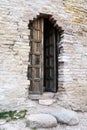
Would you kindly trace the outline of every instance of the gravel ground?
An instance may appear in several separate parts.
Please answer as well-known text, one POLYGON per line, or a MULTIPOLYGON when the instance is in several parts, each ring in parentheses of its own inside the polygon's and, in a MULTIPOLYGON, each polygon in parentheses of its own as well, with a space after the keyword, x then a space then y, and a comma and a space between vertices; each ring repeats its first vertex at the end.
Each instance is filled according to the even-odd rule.
MULTIPOLYGON (((46 129, 42 128, 36 129, 30 129, 29 126, 26 125, 26 118, 25 116, 25 119, 23 119, 19 120, 19 119, 15 121, 6 122, 5 120, 0 120, 0 130, 87 130, 87 112, 82 112, 84 113, 80 112, 77 112, 79 117, 79 124, 75 126, 69 126, 65 124, 62 124, 58 123, 57 127, 53 128, 46 129)), ((51 107, 51 109, 56 107, 57 109, 59 107, 56 103, 55 106, 48 106, 40 105, 36 102, 36 106, 34 103, 35 103, 35 102, 31 102, 31 107, 29 108, 30 107, 26 107, 28 111, 26 116, 27 116, 30 114, 35 113, 37 113, 41 111, 42 110, 44 110, 44 108, 50 108, 51 107), (34 105, 32 108, 32 104, 34 104, 34 105)), ((22 107, 19 108, 24 109, 22 107)))
MULTIPOLYGON (((78 113, 80 121, 79 125, 74 126, 70 126, 63 124, 58 123, 57 127, 55 128, 46 129, 42 128, 44 129, 41 128, 36 130, 87 130, 87 112, 83 113, 79 112, 81 113, 78 113)), ((5 122, 1 120, 0 123, 0 130, 34 130, 32 129, 31 129, 27 126, 26 125, 25 121, 26 123, 26 119, 24 119, 22 120, 13 121, 9 122, 5 122)))

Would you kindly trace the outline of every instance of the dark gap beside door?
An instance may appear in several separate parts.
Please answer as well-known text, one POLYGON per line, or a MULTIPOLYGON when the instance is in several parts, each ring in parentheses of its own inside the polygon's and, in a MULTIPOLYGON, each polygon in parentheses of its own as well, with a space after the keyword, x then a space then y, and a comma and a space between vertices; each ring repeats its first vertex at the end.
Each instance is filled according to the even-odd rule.
POLYGON ((51 22, 49 22, 49 20, 45 18, 44 21, 44 88, 45 90, 43 91, 50 92, 57 92, 58 86, 58 60, 56 59, 58 59, 57 55, 58 57, 57 52, 57 32, 55 28, 53 26, 51 22))

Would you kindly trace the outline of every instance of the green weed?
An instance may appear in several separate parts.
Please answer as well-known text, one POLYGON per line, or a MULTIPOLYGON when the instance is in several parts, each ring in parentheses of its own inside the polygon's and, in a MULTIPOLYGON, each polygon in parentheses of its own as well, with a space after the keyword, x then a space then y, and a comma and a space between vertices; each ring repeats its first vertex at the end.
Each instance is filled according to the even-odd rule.
POLYGON ((27 110, 22 110, 18 111, 14 110, 16 111, 10 111, 4 112, 0 112, 0 119, 13 120, 24 118, 26 114, 27 110))

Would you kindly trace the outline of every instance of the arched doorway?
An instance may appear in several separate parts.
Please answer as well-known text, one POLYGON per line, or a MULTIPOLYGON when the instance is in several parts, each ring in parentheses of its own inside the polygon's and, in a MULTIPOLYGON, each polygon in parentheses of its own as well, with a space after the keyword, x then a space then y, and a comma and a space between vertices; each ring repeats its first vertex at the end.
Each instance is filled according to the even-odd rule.
POLYGON ((60 39, 60 34, 56 27, 55 28, 53 22, 50 21, 50 15, 43 15, 45 16, 40 15, 37 19, 30 21, 29 27, 30 31, 30 48, 29 59, 30 65, 28 67, 28 78, 30 81, 29 93, 36 94, 40 94, 46 91, 49 92, 57 92, 58 88, 58 47, 58 43, 60 39))

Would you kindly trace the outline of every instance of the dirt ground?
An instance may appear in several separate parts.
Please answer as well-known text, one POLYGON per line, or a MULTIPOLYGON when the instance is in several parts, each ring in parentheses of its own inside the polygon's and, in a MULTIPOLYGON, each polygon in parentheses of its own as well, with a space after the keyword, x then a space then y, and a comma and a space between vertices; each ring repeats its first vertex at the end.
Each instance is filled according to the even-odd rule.
MULTIPOLYGON (((44 129, 46 128, 31 129, 29 128, 30 127, 26 125, 26 117, 23 119, 19 120, 19 119, 15 121, 6 122, 5 120, 0 120, 0 130, 83 130, 87 130, 87 112, 83 112, 82 114, 82 112, 78 112, 79 120, 79 124, 75 126, 69 126, 65 124, 62 124, 58 123, 57 127, 53 128, 51 128, 47 129, 49 128, 44 129)), ((26 116, 27 116, 32 113, 37 113, 41 110, 45 108, 51 107, 53 106, 43 106, 38 104, 37 107, 35 107, 28 109, 28 111, 26 116)))

